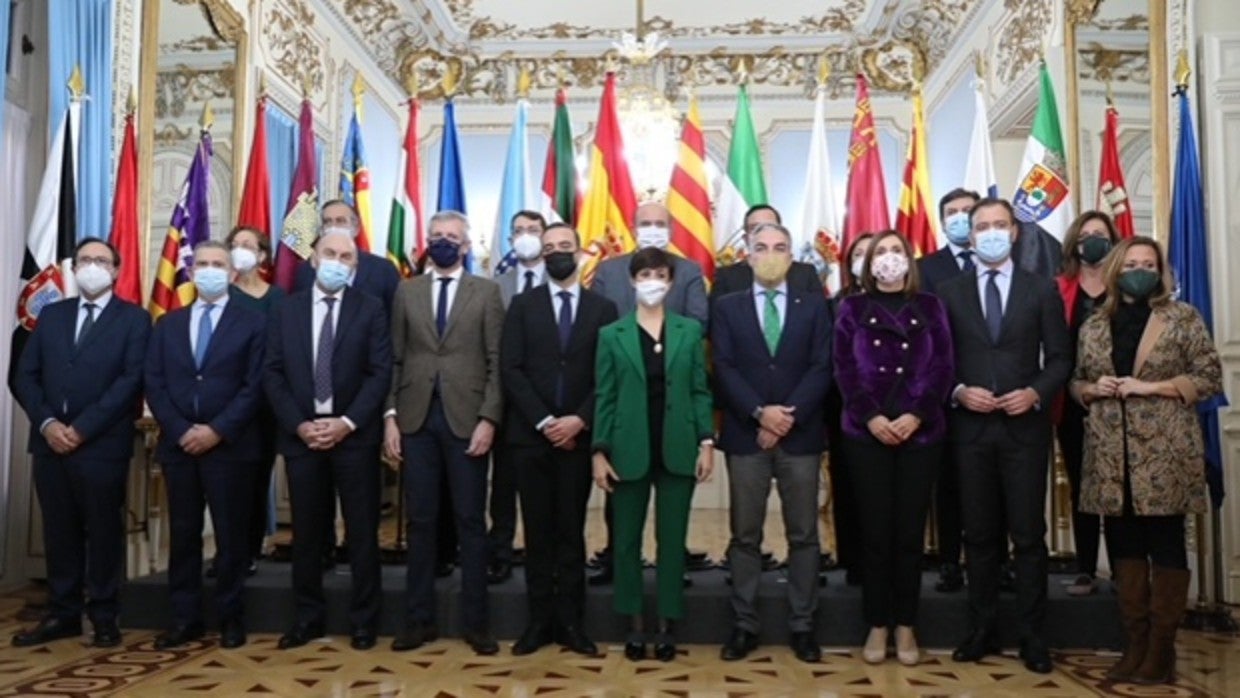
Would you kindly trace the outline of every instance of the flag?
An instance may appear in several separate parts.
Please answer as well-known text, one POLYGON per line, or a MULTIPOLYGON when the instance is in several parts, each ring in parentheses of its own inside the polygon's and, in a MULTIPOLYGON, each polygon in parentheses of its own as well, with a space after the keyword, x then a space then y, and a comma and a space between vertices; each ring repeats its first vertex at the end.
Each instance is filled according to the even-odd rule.
POLYGON ((531 209, 536 206, 533 182, 529 168, 529 152, 527 132, 528 101, 522 97, 518 101, 513 127, 508 144, 501 189, 500 203, 489 255, 494 274, 498 276, 516 263, 515 253, 512 252, 509 231, 509 223, 518 211, 531 209))
POLYGON ((158 265, 149 308, 153 322, 166 313, 190 305, 196 299, 196 291, 192 281, 193 251, 196 244, 210 239, 208 196, 210 184, 210 160, 213 153, 211 137, 207 130, 203 129, 195 155, 182 187, 178 202, 174 207, 158 265))
MULTIPOLYGON (((834 241, 834 247, 838 247, 839 221, 831 178, 831 166, 825 126, 826 92, 825 86, 820 85, 816 91, 814 116, 807 163, 800 232, 809 237, 795 241, 801 260, 815 265, 820 273, 829 272, 831 266, 838 262, 838 254, 831 254, 832 245, 824 246, 819 242, 834 241)), ((833 282, 832 287, 838 287, 837 282, 833 282)))
POLYGON ((71 272, 71 258, 76 242, 76 185, 75 180, 81 104, 77 99, 71 101, 49 147, 46 167, 39 190, 36 207, 27 235, 27 245, 21 268, 22 285, 16 311, 18 321, 13 333, 8 380, 11 388, 21 353, 30 334, 34 331, 42 308, 76 293, 71 272))
MULTIPOLYGON (((270 177, 267 156, 266 115, 266 97, 262 96, 257 101, 254 132, 250 148, 250 153, 238 216, 237 224, 259 231, 270 241, 272 222, 270 191, 270 177)), ((271 281, 271 260, 269 259, 260 272, 264 280, 271 281)))
POLYGON ((937 249, 937 232, 935 222, 937 217, 933 212, 929 183, 922 95, 918 89, 913 96, 913 125, 908 148, 895 227, 912 245, 915 255, 919 256, 932 253, 937 249))
POLYGON ((542 183, 543 208, 549 219, 575 225, 581 206, 581 195, 577 187, 577 172, 575 162, 575 152, 571 124, 567 110, 565 89, 561 88, 557 92, 552 136, 548 146, 542 183))
POLYGON ((983 85, 980 80, 975 85, 975 112, 963 183, 964 188, 976 192, 983 197, 997 198, 999 194, 990 137, 990 128, 985 98, 983 92, 983 85))
POLYGON ((402 147, 390 218, 387 246, 387 255, 404 277, 411 276, 416 263, 426 251, 425 237, 422 224, 422 212, 420 166, 417 137, 417 128, 419 105, 416 99, 412 97, 408 101, 409 115, 406 133, 402 147))
MULTIPOLYGON (((1179 117, 1180 133, 1177 151, 1172 199, 1169 250, 1169 262, 1176 278, 1178 299, 1196 307, 1212 335, 1212 304, 1210 290, 1207 224, 1195 133, 1186 85, 1179 85, 1175 93, 1179 98, 1179 117)), ((1220 507, 1224 494, 1218 410, 1229 404, 1224 394, 1197 403, 1203 431, 1207 479, 1213 506, 1220 507)))
POLYGON ((339 183, 339 197, 357 212, 359 223, 359 228, 355 241, 360 252, 368 252, 370 248, 369 234, 372 224, 369 172, 365 160, 365 154, 360 125, 361 102, 359 98, 356 102, 343 150, 339 183))
POLYGON ((1039 102, 1032 129, 1023 156, 1017 188, 1012 203, 1018 221, 1036 224, 1059 240, 1063 239, 1066 230, 1073 217, 1065 155, 1053 85, 1044 62, 1040 67, 1040 87, 1039 102))
POLYGON ((275 267, 275 283, 287 293, 292 291, 298 265, 310 257, 313 244, 320 226, 318 203, 316 160, 312 113, 309 99, 303 99, 299 119, 298 159, 285 212, 284 224, 276 254, 275 267))
POLYGON ((856 103, 849 149, 849 167, 843 237, 844 249, 848 249, 856 237, 866 232, 874 232, 891 228, 890 219, 880 153, 866 78, 859 72, 856 77, 857 82, 856 103))
POLYGON ((114 287, 114 292, 117 297, 135 304, 141 304, 141 267, 139 247, 137 157, 133 116, 131 112, 126 115, 122 147, 119 155, 113 206, 113 217, 109 240, 117 250, 122 260, 114 287))
POLYGON ((608 256, 625 253, 635 248, 635 238, 632 228, 637 205, 630 173, 624 154, 623 140, 617 113, 614 72, 606 75, 591 155, 587 188, 582 206, 579 212, 578 227, 584 248, 588 254, 582 264, 581 277, 587 286, 592 279, 595 266, 608 256))
MULTIPOLYGON (((455 117, 455 106, 451 99, 444 102, 444 135, 441 150, 437 204, 437 211, 454 210, 463 214, 467 213, 460 156, 459 140, 455 117)), ((472 270, 472 250, 465 258, 464 267, 467 271, 472 270)))
POLYGON ((729 150, 726 176, 718 178, 718 189, 715 196, 714 246, 720 251, 731 250, 734 256, 738 243, 743 242, 743 226, 745 213, 751 206, 769 203, 766 190, 759 146, 750 110, 746 87, 742 84, 739 88, 733 130, 729 150))
POLYGON ((1118 113, 1113 105, 1108 104, 1105 120, 1096 207, 1110 216, 1122 238, 1130 238, 1134 236, 1134 223, 1127 190, 1118 152, 1118 113))
POLYGON ((672 251, 699 264, 707 284, 713 281, 715 265, 713 232, 711 222, 711 205, 705 164, 706 150, 697 100, 693 97, 683 123, 677 163, 673 169, 667 200, 671 221, 670 243, 672 251))

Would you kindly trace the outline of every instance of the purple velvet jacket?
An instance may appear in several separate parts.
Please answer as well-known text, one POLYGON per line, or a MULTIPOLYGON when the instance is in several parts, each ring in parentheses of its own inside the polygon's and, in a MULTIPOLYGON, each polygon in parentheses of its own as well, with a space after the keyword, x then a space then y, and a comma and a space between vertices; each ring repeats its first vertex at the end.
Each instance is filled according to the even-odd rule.
POLYGON ((877 441, 866 426, 870 419, 880 414, 892 419, 911 412, 920 418, 921 424, 908 443, 912 445, 928 445, 943 440, 946 435, 946 408, 954 378, 954 357, 951 330, 943 303, 929 293, 918 293, 894 315, 864 293, 846 298, 840 304, 834 331, 835 377, 844 402, 842 429, 845 437, 877 441))

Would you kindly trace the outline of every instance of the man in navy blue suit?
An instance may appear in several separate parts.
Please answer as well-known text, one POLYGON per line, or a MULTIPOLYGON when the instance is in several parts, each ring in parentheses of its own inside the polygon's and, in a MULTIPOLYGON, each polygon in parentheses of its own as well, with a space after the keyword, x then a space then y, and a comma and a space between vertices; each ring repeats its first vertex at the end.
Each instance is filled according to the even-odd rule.
POLYGON ((173 311, 161 318, 152 333, 145 373, 147 401, 161 429, 156 455, 163 467, 170 513, 170 549, 169 582, 173 624, 153 642, 157 650, 177 647, 202 637, 202 536, 204 504, 210 507, 217 550, 215 597, 222 647, 229 649, 244 645, 243 598, 249 555, 248 546, 249 512, 237 495, 252 488, 260 450, 257 415, 262 393, 261 374, 266 317, 229 301, 228 287, 234 275, 229 249, 219 241, 205 241, 194 248, 192 278, 199 298, 190 306, 173 311))
POLYGON ((15 394, 31 422, 29 445, 33 458, 33 477, 42 512, 49 593, 49 611, 36 627, 13 636, 14 646, 26 647, 81 634, 81 616, 84 608, 93 625, 95 647, 115 647, 122 639, 117 625, 118 593, 123 573, 123 515, 127 474, 136 436, 135 421, 140 409, 143 363, 150 331, 150 318, 144 309, 113 296, 112 289, 122 260, 114 247, 96 238, 86 238, 74 250, 74 276, 82 295, 45 306, 20 358, 14 382, 15 394))
POLYGON ((343 512, 352 579, 352 598, 349 616, 352 629, 351 646, 362 651, 374 647, 380 602, 380 569, 377 531, 379 511, 379 449, 382 436, 381 412, 390 386, 392 365, 389 319, 380 300, 347 286, 358 262, 358 252, 351 236, 329 233, 317 239, 311 260, 317 278, 310 290, 293 293, 276 309, 269 324, 262 382, 279 424, 278 447, 285 459, 292 509, 293 539, 293 583, 296 605, 295 624, 278 640, 280 649, 296 648, 324 634, 325 597, 323 593, 321 553, 325 543, 324 519, 333 517, 332 498, 338 494, 343 512))
POLYGON ((741 660, 756 648, 759 624, 756 602, 762 566, 761 543, 771 480, 777 481, 788 544, 788 583, 790 646, 799 660, 815 663, 822 657, 812 626, 817 605, 819 560, 818 501, 820 462, 826 443, 824 406, 831 380, 830 313, 822 292, 790 291, 787 278, 792 261, 790 233, 780 224, 761 224, 749 236, 754 282, 748 290, 719 297, 713 308, 710 329, 716 382, 723 409, 720 447, 728 456, 731 539, 727 553, 732 575, 733 632, 720 654, 725 661, 741 660))

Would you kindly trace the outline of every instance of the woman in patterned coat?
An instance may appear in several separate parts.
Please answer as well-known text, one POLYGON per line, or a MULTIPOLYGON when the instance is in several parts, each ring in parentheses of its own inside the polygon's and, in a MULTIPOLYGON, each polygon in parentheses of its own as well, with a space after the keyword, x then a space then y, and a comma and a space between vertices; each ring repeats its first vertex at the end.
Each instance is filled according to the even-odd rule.
POLYGON ((1149 684, 1172 681, 1175 663, 1174 639, 1184 611, 1190 578, 1185 542, 1185 515, 1207 510, 1203 440, 1196 406, 1221 392, 1221 362, 1204 322, 1192 306, 1173 300, 1174 282, 1157 241, 1138 236, 1120 243, 1110 256, 1105 273, 1107 302, 1081 327, 1072 396, 1087 409, 1080 510, 1105 516, 1106 543, 1115 563, 1115 576, 1127 643, 1122 659, 1107 673, 1111 679, 1149 684))

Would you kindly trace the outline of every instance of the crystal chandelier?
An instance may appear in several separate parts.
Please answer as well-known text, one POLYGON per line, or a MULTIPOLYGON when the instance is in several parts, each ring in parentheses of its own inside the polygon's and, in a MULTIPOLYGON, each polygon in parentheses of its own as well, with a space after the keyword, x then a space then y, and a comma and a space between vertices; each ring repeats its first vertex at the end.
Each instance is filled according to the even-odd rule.
POLYGON ((644 33, 644 0, 637 0, 636 33, 624 32, 619 42, 613 42, 613 47, 627 65, 627 82, 618 95, 619 118, 625 146, 625 155, 639 200, 664 199, 677 157, 677 141, 680 115, 656 86, 656 57, 667 48, 667 43, 654 32, 644 33))

